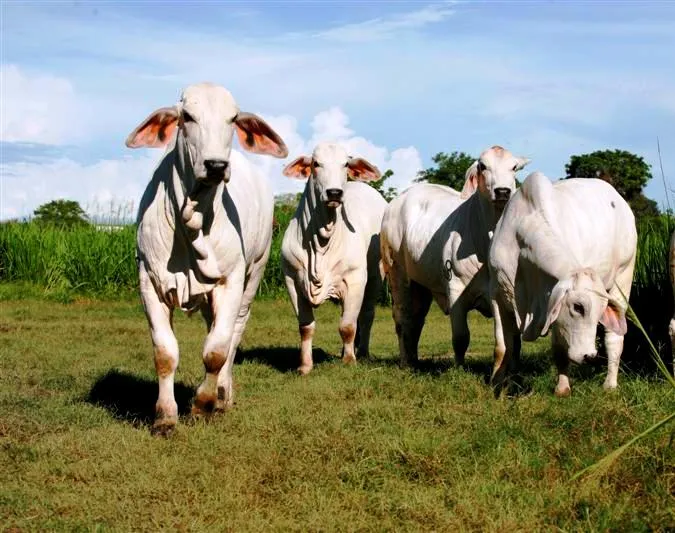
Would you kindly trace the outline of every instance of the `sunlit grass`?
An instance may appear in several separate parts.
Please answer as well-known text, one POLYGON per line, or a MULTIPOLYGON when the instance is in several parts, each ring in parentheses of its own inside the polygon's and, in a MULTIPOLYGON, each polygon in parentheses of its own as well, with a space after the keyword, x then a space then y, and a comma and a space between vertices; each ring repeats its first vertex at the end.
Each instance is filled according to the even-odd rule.
MULTIPOLYGON (((297 326, 288 301, 256 301, 235 370, 236 408, 209 423, 192 423, 183 415, 173 439, 151 438, 149 428, 156 392, 149 335, 139 302, 76 301, 67 305, 34 299, 27 293, 24 300, 6 300, 0 304, 0 521, 2 529, 43 530, 338 531, 495 531, 666 531, 675 528, 675 453, 669 432, 660 431, 635 443, 606 473, 589 484, 569 483, 569 478, 673 412, 675 393, 667 380, 620 374, 618 390, 610 394, 601 389, 606 367, 579 367, 573 374, 573 397, 563 400, 554 397, 555 374, 548 355, 548 339, 524 344, 521 396, 497 401, 485 382, 491 365, 492 333, 490 322, 472 313, 469 370, 458 369, 447 355, 450 345, 448 320, 434 307, 422 337, 423 366, 418 372, 400 370, 395 363, 396 341, 389 309, 378 308, 373 334, 373 360, 347 368, 339 361, 338 308, 329 304, 319 308, 314 371, 302 379, 291 371, 297 363, 297 326)), ((175 390, 183 414, 203 372, 200 354, 205 328, 199 319, 177 314, 175 322, 182 353, 175 390)))

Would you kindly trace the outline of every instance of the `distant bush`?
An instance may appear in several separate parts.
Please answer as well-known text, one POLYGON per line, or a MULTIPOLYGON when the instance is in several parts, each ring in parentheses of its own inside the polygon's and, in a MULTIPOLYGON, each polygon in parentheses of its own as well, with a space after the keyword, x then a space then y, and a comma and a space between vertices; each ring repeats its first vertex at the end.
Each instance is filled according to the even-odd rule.
MULTIPOLYGON (((665 361, 670 360, 670 341, 668 335, 668 323, 673 314, 673 301, 668 268, 668 260, 670 237, 675 228, 675 218, 667 215, 645 219, 638 224, 638 246, 634 279, 629 302, 642 323, 647 333, 665 361)), ((638 371, 646 367, 651 370, 653 366, 652 358, 648 354, 647 341, 638 329, 631 326, 625 338, 623 361, 631 368, 638 371)))

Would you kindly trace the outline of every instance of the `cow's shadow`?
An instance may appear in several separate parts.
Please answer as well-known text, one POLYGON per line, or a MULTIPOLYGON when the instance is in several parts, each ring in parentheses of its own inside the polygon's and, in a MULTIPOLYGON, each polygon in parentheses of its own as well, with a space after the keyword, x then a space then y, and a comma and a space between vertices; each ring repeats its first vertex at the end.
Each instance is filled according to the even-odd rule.
MULTIPOLYGON (((466 372, 474 375, 481 379, 485 385, 489 387, 494 363, 490 357, 469 357, 462 368, 456 362, 453 355, 443 355, 445 356, 423 357, 413 365, 405 368, 409 372, 435 377, 441 377, 450 370, 461 368, 466 372)), ((508 373, 505 385, 507 395, 515 397, 529 395, 533 390, 533 385, 535 380, 542 375, 551 374, 552 358, 546 350, 539 353, 533 353, 523 354, 514 373, 508 373)), ((398 357, 390 357, 383 359, 377 359, 374 364, 398 367, 399 363, 398 357)), ((586 366, 576 373, 586 377, 593 375, 598 371, 598 364, 586 366)))
MULTIPOLYGON (((251 349, 238 349, 235 358, 235 364, 241 364, 244 362, 254 362, 266 365, 282 373, 295 372, 300 363, 300 352, 298 347, 262 347, 251 349)), ((314 348, 312 354, 314 366, 320 365, 336 358, 320 348, 314 348)))
MULTIPOLYGON (((137 426, 150 425, 154 419, 154 408, 158 393, 157 379, 150 379, 116 369, 112 369, 98 378, 84 400, 89 404, 105 408, 117 419, 125 421, 137 426)), ((189 414, 191 400, 194 394, 194 388, 177 381, 174 386, 174 392, 180 416, 189 414)))

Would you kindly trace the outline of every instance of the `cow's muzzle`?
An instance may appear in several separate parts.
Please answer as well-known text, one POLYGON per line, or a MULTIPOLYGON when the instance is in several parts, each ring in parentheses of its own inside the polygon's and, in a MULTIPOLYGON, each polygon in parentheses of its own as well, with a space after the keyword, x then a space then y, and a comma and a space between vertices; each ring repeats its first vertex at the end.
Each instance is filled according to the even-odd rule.
POLYGON ((510 188, 504 187, 494 188, 494 198, 495 202, 505 203, 509 200, 511 192, 510 188))
POLYGON ((326 205, 329 207, 337 208, 342 202, 343 196, 343 189, 336 189, 326 189, 326 198, 327 196, 326 205))
POLYGON ((203 181, 210 185, 216 185, 224 180, 227 181, 228 174, 227 171, 229 163, 228 161, 220 159, 208 159, 204 161, 204 166, 206 170, 206 177, 203 181))

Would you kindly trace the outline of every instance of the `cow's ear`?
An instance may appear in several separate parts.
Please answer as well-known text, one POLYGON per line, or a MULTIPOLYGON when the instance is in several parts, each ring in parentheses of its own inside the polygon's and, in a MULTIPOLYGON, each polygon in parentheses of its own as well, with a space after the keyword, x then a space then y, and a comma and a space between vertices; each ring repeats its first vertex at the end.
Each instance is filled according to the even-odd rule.
POLYGON ((300 156, 287 165, 283 170, 283 176, 304 180, 310 176, 311 172, 312 159, 307 156, 300 156))
POLYGON ((475 161, 467 170, 465 174, 465 183, 461 192, 461 198, 466 199, 470 197, 478 188, 479 171, 478 171, 479 161, 475 161))
POLYGON ((136 128, 130 133, 125 142, 125 145, 130 148, 157 148, 166 146, 173 135, 176 129, 178 123, 179 113, 175 107, 165 107, 155 111, 150 115, 136 128))
POLYGON ((288 156, 288 150, 284 142, 278 134, 260 117, 252 113, 240 112, 237 116, 234 122, 240 145, 247 151, 254 153, 269 155, 279 158, 284 158, 288 156))
POLYGON ((619 303, 610 297, 601 317, 599 321, 606 329, 610 330, 618 335, 623 336, 627 333, 627 324, 625 316, 625 311, 619 303))
POLYGON ((532 161, 528 158, 524 157, 520 156, 522 157, 516 157, 515 156, 516 164, 513 170, 516 171, 522 170, 525 166, 531 162, 532 161))
POLYGON ((557 319, 562 308, 563 302, 565 297, 572 286, 571 280, 558 281, 554 287, 549 298, 546 317, 540 336, 545 336, 553 323, 557 319))
POLYGON ((374 165, 362 158, 349 158, 349 159, 346 165, 349 178, 360 181, 367 182, 376 181, 382 178, 379 169, 374 165))

